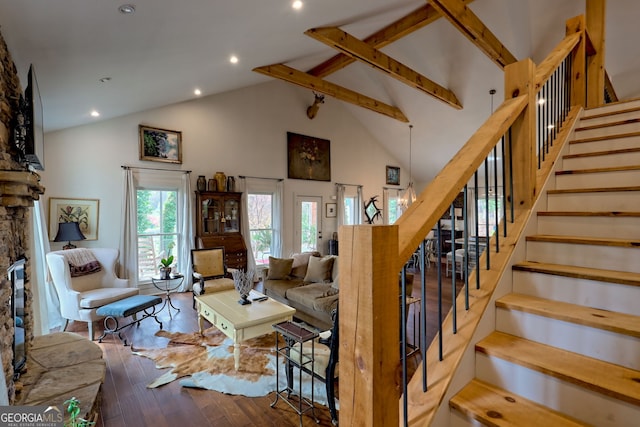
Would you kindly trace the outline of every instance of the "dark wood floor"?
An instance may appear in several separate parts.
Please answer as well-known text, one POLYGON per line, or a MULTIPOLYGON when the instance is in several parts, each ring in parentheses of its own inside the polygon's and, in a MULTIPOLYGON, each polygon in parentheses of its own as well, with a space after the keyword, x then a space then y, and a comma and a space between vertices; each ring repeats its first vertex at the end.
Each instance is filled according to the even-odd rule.
MULTIPOLYGON (((275 398, 273 393, 265 397, 255 398, 228 395, 206 390, 182 388, 177 381, 155 389, 147 389, 146 385, 160 375, 161 371, 155 368, 153 361, 132 354, 129 346, 125 347, 115 337, 108 337, 100 344, 107 364, 107 374, 103 388, 101 411, 96 427, 141 426, 157 427, 226 426, 298 426, 300 422, 297 414, 285 403, 279 402, 274 409, 269 406, 275 398)), ((198 329, 195 311, 191 307, 191 293, 172 294, 172 301, 182 311, 171 319, 165 310, 159 316, 166 331, 194 331, 198 329)), ((159 326, 151 319, 147 319, 137 328, 127 328, 125 335, 134 347, 165 347, 167 340, 154 336, 159 326)), ((435 268, 431 268, 427 275, 427 287, 429 295, 427 299, 427 334, 429 342, 436 332, 437 310, 435 268)), ((332 426, 327 407, 319 406, 315 412, 321 423, 316 424, 310 416, 303 416, 303 426, 332 426)), ((87 336, 86 322, 71 322, 67 330, 87 336)), ((444 287, 444 304, 447 311, 451 303, 451 279, 447 279, 444 287)), ((420 281, 416 274, 413 295, 420 295, 420 281)), ((102 330, 96 325, 96 335, 102 330)), ((415 312, 410 309, 410 319, 415 312)), ((414 360, 420 361, 418 355, 414 360)))

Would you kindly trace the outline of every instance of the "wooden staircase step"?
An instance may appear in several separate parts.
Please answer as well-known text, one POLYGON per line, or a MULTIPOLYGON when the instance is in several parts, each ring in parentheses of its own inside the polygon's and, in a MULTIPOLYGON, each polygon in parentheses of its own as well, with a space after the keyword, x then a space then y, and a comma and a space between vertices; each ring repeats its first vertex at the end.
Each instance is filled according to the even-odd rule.
POLYGON ((571 217, 569 216, 582 217, 613 217, 611 218, 620 217, 640 217, 640 212, 626 212, 604 211, 539 211, 536 216, 564 216, 571 217))
POLYGON ((620 247, 640 247, 640 240, 634 240, 614 238, 603 238, 591 237, 577 236, 549 235, 539 234, 537 235, 532 235, 526 236, 526 241, 565 243, 589 245, 611 246, 620 247))
MULTIPOLYGON (((608 150, 589 152, 585 153, 569 154, 563 156, 562 158, 565 159, 581 158, 590 157, 609 155, 616 154, 624 154, 635 153, 640 152, 640 148, 626 148, 622 149, 608 150)), ((639 132, 637 136, 640 136, 639 132)))
POLYGON ((640 406, 640 372, 635 370, 595 359, 500 332, 494 332, 478 342, 475 347, 476 351, 492 357, 496 357, 582 387, 625 402, 640 406))
POLYGON ((640 286, 640 274, 636 273, 611 270, 598 269, 547 263, 540 263, 524 261, 516 264, 513 267, 514 270, 532 272, 584 279, 633 286, 640 286))
POLYGON ((476 420, 486 425, 502 427, 510 426, 533 427, 545 426, 564 427, 589 426, 577 420, 566 416, 554 410, 482 381, 474 379, 458 392, 450 401, 450 407, 456 409, 469 418, 476 420))
POLYGON ((640 165, 632 165, 628 166, 607 167, 597 168, 581 169, 565 170, 555 171, 556 176, 569 175, 579 174, 602 173, 610 172, 627 171, 633 171, 640 170, 640 165))
POLYGON ((591 125, 580 126, 575 129, 576 132, 583 131, 598 129, 609 127, 613 127, 623 125, 638 123, 640 123, 640 118, 634 118, 632 119, 620 120, 612 122, 603 123, 591 125))
POLYGON ((581 121, 587 121, 591 119, 603 118, 604 117, 609 117, 621 114, 637 112, 640 112, 640 107, 632 107, 618 110, 610 111, 599 113, 590 114, 588 109, 586 114, 581 118, 581 121))
POLYGON ((520 294, 512 293, 499 298, 496 302, 497 307, 509 310, 516 310, 563 321, 640 338, 640 317, 633 315, 615 312, 573 304, 520 294))
POLYGON ((582 138, 577 138, 570 141, 569 140, 569 144, 575 144, 607 140, 611 139, 615 139, 636 137, 640 136, 640 131, 636 132, 628 132, 622 133, 603 136, 599 136, 582 138))
POLYGON ((548 195, 561 194, 589 193, 615 192, 627 192, 640 191, 640 186, 626 186, 624 187, 611 187, 589 188, 558 189, 550 190, 546 191, 548 195))

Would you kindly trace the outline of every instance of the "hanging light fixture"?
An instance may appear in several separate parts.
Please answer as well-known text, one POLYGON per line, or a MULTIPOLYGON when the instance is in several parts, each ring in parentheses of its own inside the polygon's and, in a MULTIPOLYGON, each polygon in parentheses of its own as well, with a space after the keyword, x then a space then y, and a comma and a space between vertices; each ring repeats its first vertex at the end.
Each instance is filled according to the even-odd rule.
POLYGON ((404 192, 399 201, 403 212, 416 200, 416 194, 413 186, 412 173, 412 131, 413 125, 409 124, 409 182, 407 187, 404 192))
MULTIPOLYGON (((489 196, 493 196, 494 195, 493 180, 492 171, 493 165, 490 165, 489 170, 489 185, 488 192, 489 196)), ((491 115, 493 115, 494 107, 494 96, 497 90, 493 89, 489 89, 489 93, 491 97, 491 101, 490 105, 491 115)), ((488 158, 493 158, 493 162, 497 161, 496 160, 495 155, 495 149, 494 151, 494 155, 495 156, 491 157, 491 153, 488 158)))

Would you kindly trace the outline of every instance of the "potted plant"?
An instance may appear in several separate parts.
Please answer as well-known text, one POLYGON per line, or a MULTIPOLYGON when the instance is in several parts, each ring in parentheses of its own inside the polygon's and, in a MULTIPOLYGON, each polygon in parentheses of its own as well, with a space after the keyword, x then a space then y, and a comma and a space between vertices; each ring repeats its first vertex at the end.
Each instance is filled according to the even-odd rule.
POLYGON ((172 271, 171 265, 174 259, 174 255, 171 255, 166 258, 162 258, 160 262, 160 278, 164 280, 169 279, 170 277, 171 269, 172 271))

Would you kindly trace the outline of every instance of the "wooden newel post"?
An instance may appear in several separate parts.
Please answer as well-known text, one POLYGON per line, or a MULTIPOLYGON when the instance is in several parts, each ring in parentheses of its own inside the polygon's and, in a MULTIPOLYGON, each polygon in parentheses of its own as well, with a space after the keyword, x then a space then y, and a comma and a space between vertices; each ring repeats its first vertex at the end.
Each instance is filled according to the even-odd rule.
MULTIPOLYGON (((530 58, 505 66, 505 100, 526 94, 528 95, 528 106, 512 125, 511 130, 511 144, 506 143, 507 159, 511 155, 513 172, 508 171, 511 165, 507 164, 506 176, 513 176, 513 201, 507 200, 508 205, 513 202, 515 211, 531 208, 536 194, 536 170, 537 166, 536 147, 536 100, 535 77, 535 65, 530 58)), ((506 194, 510 194, 508 187, 506 194)))
POLYGON ((581 33, 581 37, 580 41, 571 54, 572 61, 571 104, 573 106, 577 105, 586 106, 587 86, 587 76, 586 49, 587 43, 585 33, 585 16, 579 15, 566 21, 566 34, 581 33))
POLYGON ((340 292, 339 296, 340 324, 339 368, 340 400, 339 424, 345 426, 371 427, 376 426, 399 426, 399 405, 400 391, 398 386, 400 359, 399 330, 399 272, 396 267, 398 255, 398 226, 381 226, 361 225, 357 226, 342 226, 339 230, 339 250, 340 292))

